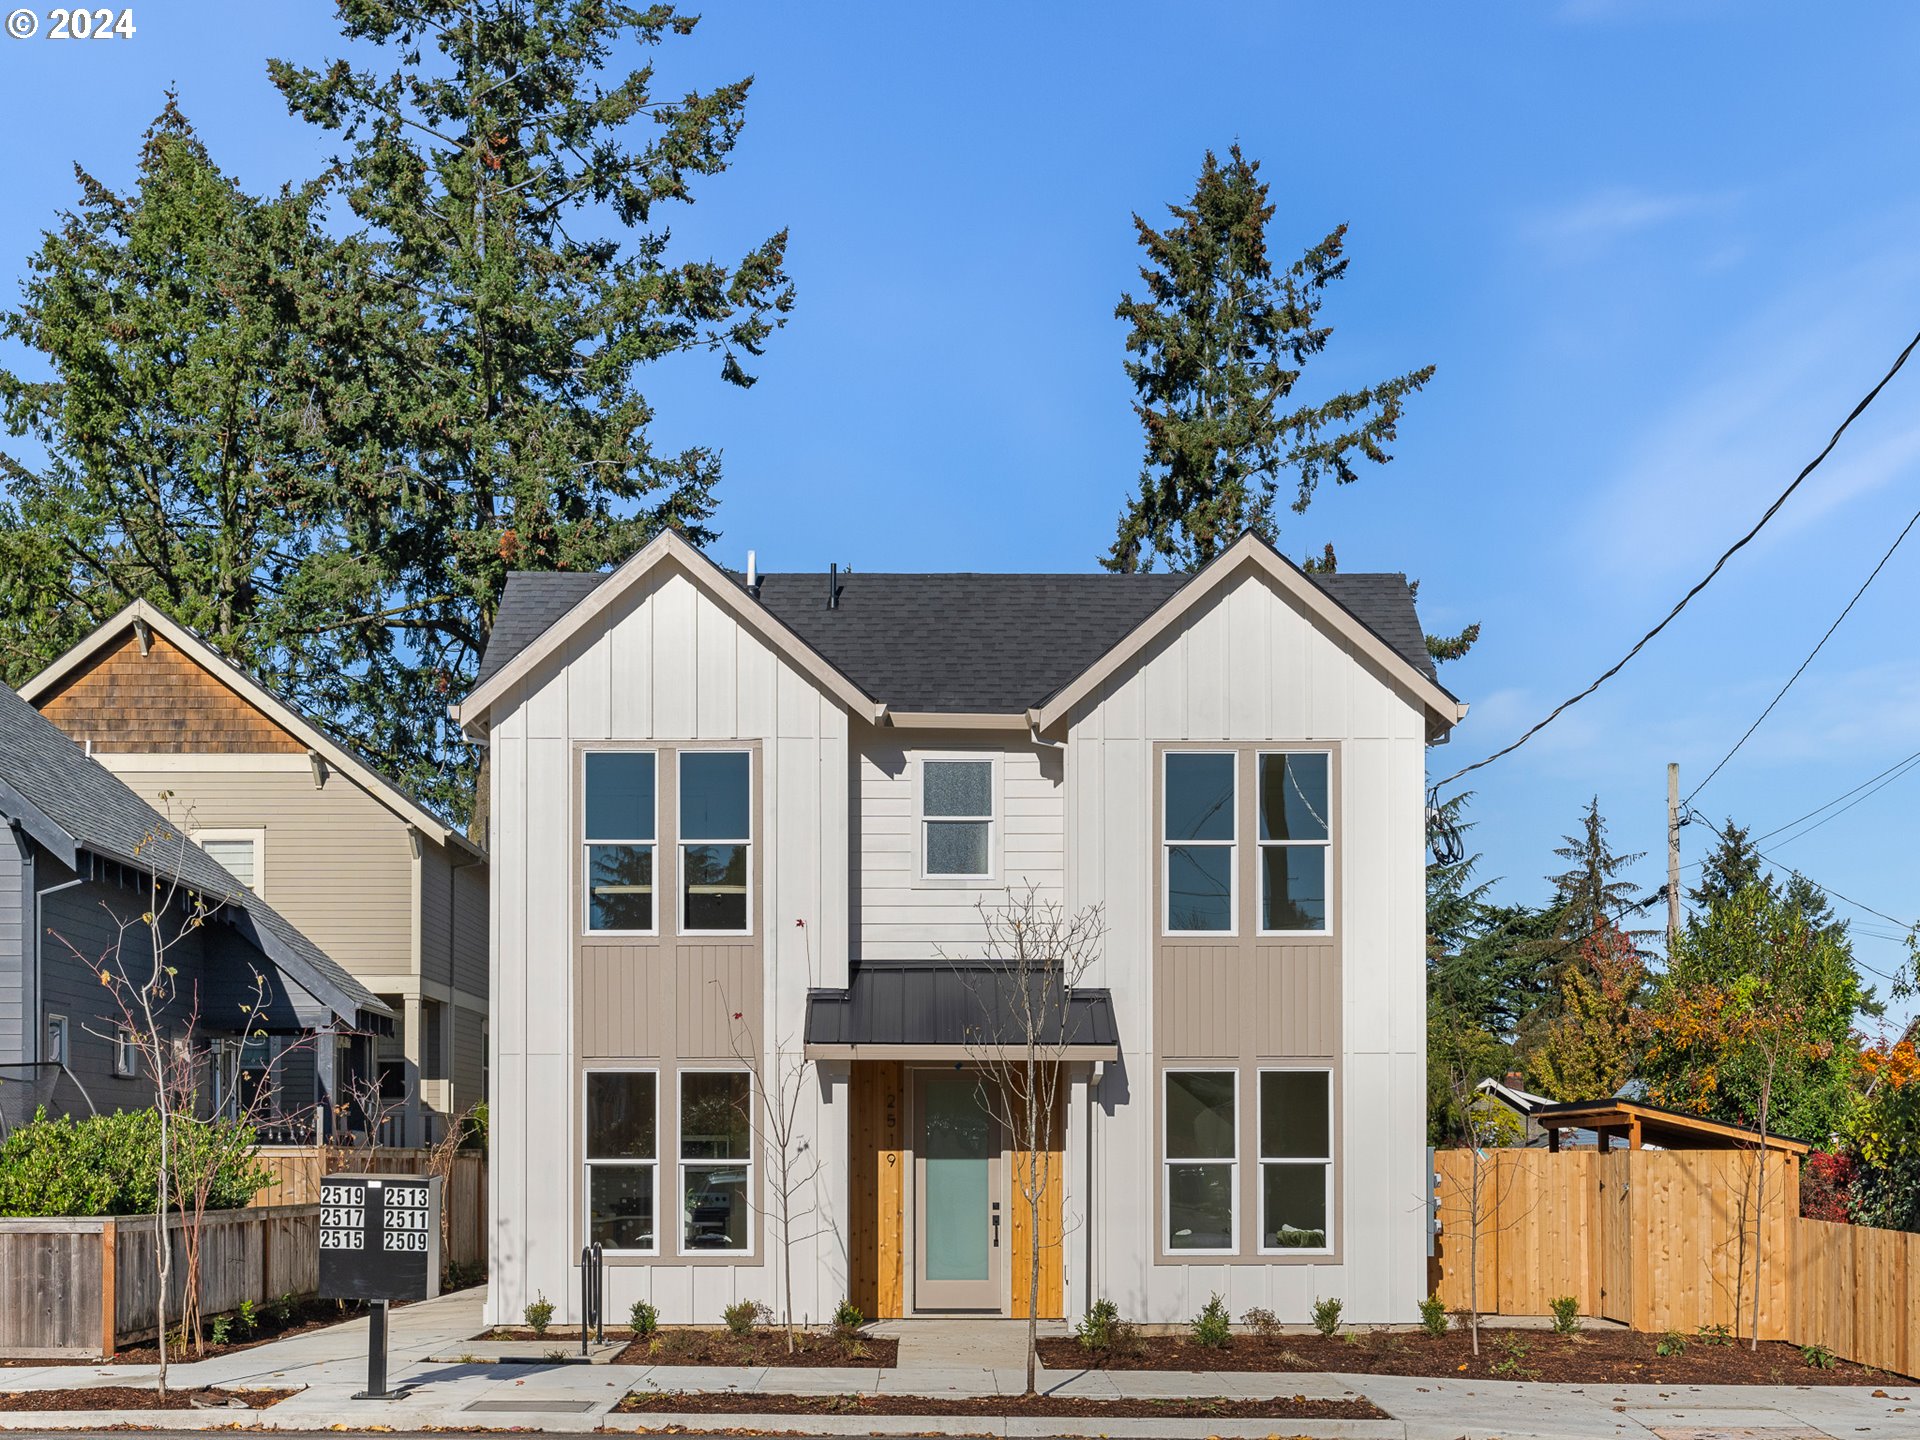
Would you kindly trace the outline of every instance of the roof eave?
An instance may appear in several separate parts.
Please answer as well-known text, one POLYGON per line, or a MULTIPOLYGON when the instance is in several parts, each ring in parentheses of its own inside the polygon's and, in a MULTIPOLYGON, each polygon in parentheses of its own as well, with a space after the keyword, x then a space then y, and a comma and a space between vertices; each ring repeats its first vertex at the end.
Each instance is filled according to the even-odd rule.
POLYGON ((76 869, 81 848, 78 839, 0 777, 0 817, 17 826, 30 838, 54 855, 70 869, 76 869))

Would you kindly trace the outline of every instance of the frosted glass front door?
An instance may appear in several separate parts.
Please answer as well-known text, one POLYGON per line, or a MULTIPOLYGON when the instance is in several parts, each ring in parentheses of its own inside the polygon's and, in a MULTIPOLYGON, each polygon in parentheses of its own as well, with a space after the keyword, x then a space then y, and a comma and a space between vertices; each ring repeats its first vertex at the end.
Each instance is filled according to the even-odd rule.
POLYGON ((917 1162, 918 1224, 916 1304, 919 1309, 1000 1310, 1002 1303, 999 1286, 1001 1139, 998 1125, 981 1105, 977 1079, 964 1073, 922 1076, 918 1088, 917 1162))

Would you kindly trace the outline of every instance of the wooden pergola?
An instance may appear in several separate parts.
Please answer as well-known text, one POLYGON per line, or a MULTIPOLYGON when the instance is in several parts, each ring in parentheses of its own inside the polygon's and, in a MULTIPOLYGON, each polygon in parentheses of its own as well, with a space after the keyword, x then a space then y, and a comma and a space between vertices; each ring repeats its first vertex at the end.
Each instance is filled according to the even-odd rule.
MULTIPOLYGON (((1560 1151, 1562 1130, 1593 1130, 1601 1153, 1609 1152, 1616 1137, 1629 1149, 1637 1150, 1646 1145, 1669 1150, 1754 1149, 1762 1139, 1758 1130, 1617 1098, 1602 1100, 1555 1104, 1537 1109, 1528 1117, 1547 1133, 1549 1151, 1560 1151)), ((1804 1141, 1769 1133, 1765 1141, 1768 1150, 1800 1157, 1814 1148, 1804 1141)))

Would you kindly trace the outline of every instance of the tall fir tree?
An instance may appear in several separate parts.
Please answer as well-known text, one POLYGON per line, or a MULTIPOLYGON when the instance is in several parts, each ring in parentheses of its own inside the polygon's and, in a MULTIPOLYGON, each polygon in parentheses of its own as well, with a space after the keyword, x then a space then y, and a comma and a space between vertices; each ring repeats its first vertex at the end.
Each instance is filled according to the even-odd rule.
POLYGON ((470 680, 510 569, 592 570, 625 559, 666 525, 708 542, 721 455, 706 445, 664 453, 649 439, 654 410, 639 386, 639 370, 672 355, 710 354, 724 383, 751 386, 747 368, 794 303, 781 230, 732 262, 672 256, 665 209, 693 202, 697 182, 725 171, 743 126, 750 79, 671 97, 657 94, 651 54, 699 23, 666 4, 639 7, 603 0, 340 0, 344 35, 382 47, 391 67, 379 72, 340 59, 315 68, 277 59, 269 70, 293 113, 340 136, 346 199, 374 245, 381 280, 416 304, 422 323, 402 395, 404 433, 370 486, 347 497, 357 513, 379 517, 380 547, 369 557, 380 601, 359 617, 367 661, 344 675, 335 701, 418 781, 463 780, 470 758, 444 711, 470 680), (648 63, 615 72, 615 54, 638 51, 648 63))
POLYGON ((1741 827, 1729 816, 1723 828, 1716 831, 1716 842, 1703 862, 1699 882, 1687 890, 1687 899, 1698 911, 1709 911, 1716 905, 1729 900, 1751 885, 1760 884, 1771 893, 1777 893, 1774 882, 1768 873, 1764 858, 1750 837, 1750 827, 1741 827))
POLYGON ((360 555, 378 538, 348 522, 336 497, 377 484, 382 454, 398 443, 391 397, 409 384, 403 361, 410 309, 371 279, 366 246, 329 238, 318 223, 326 188, 318 182, 256 199, 221 172, 171 94, 142 142, 133 189, 122 195, 76 166, 82 196, 46 233, 31 261, 19 308, 0 317, 0 332, 40 358, 45 379, 0 370, 0 409, 9 432, 34 444, 0 456, 9 498, 0 508, 0 671, 16 685, 135 598, 157 604, 241 666, 268 675, 297 703, 321 709, 322 676, 339 661, 352 619, 378 600, 360 555))
POLYGON ((1645 853, 1619 854, 1608 843, 1606 822, 1600 812, 1596 794, 1582 816, 1578 832, 1563 837, 1563 843, 1552 852, 1569 865, 1564 872, 1546 877, 1554 889, 1552 905, 1563 939, 1576 943, 1619 927, 1631 938, 1652 934, 1650 929, 1633 930, 1622 925, 1623 917, 1642 908, 1635 897, 1636 887, 1622 873, 1643 858, 1645 853))

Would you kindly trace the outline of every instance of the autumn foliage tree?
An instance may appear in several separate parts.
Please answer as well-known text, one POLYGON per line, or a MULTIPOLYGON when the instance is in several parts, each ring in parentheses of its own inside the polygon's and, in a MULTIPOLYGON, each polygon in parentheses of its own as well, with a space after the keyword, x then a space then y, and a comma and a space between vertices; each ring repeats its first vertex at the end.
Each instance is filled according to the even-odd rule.
POLYGON ((1557 1013, 1538 1035, 1526 1058, 1526 1073, 1531 1084, 1545 1094, 1567 1101, 1612 1097, 1635 1074, 1638 1056, 1637 1008, 1647 982, 1647 969, 1629 935, 1609 922, 1583 940, 1556 975, 1557 1013))

